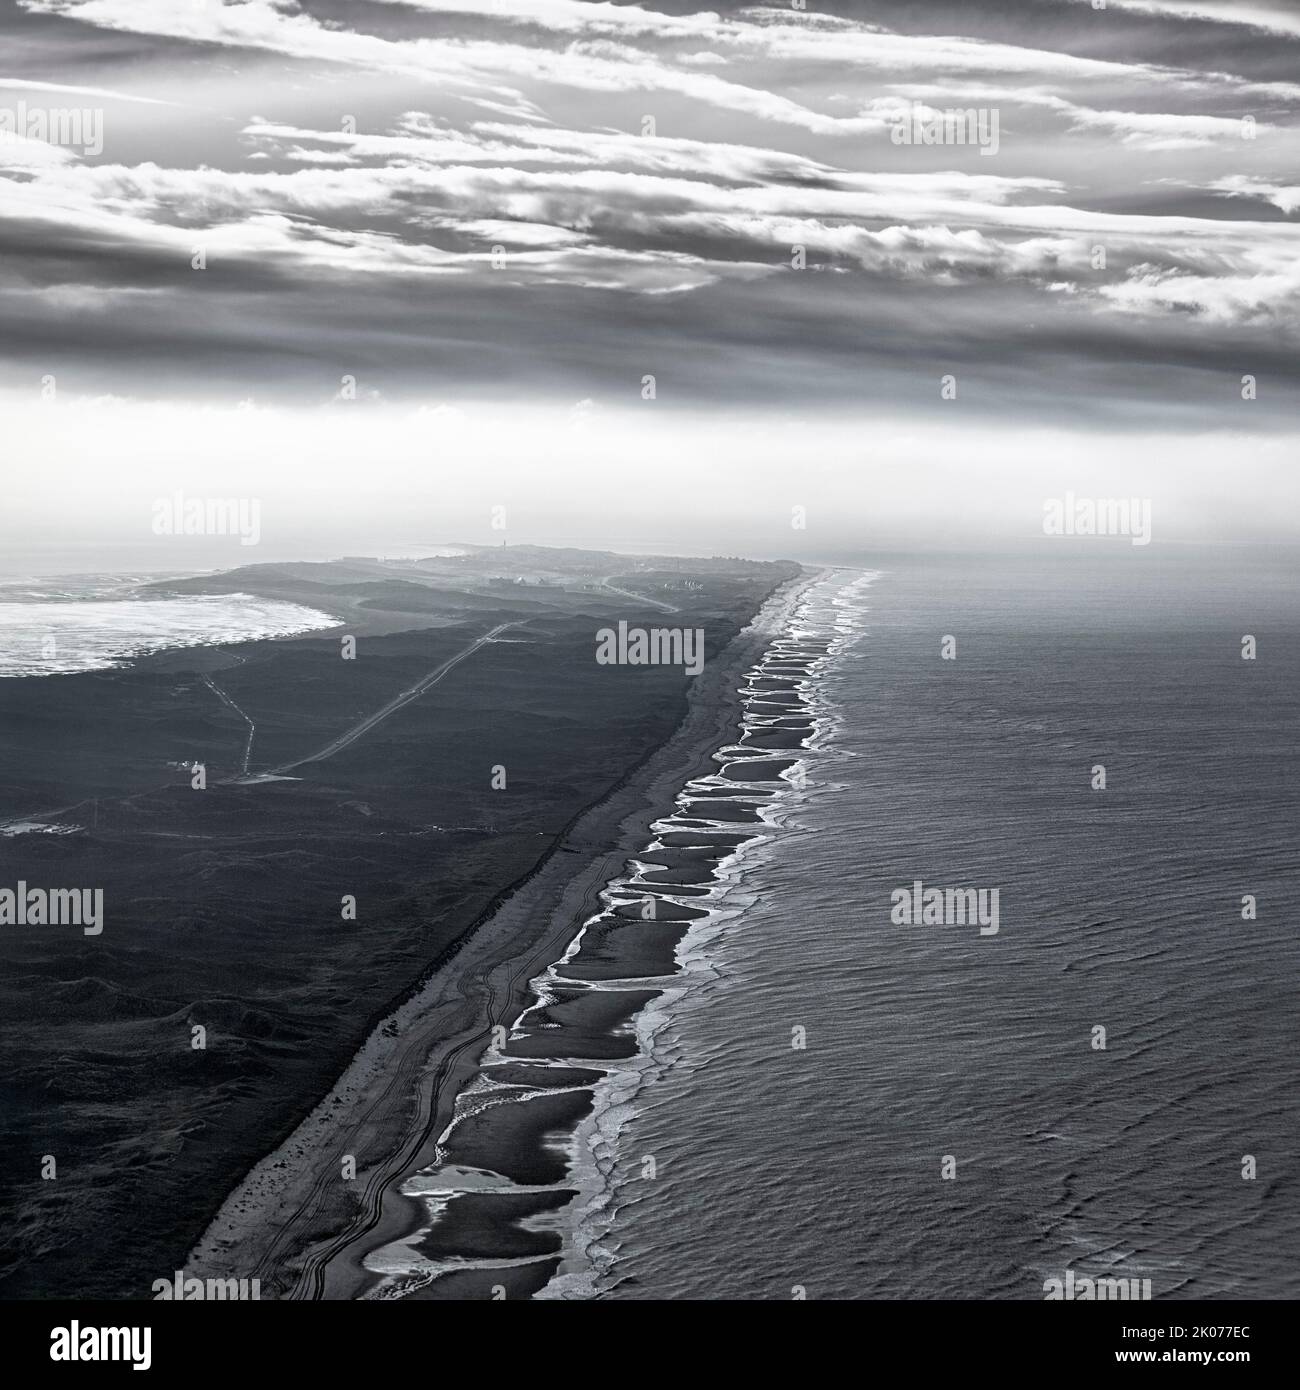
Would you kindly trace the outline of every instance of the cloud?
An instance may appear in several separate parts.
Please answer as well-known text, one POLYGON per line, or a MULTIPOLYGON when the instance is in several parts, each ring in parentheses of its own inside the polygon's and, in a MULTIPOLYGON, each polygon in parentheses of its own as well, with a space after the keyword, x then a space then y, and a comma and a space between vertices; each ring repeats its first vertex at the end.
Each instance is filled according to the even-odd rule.
POLYGON ((69 162, 77 157, 72 150, 37 139, 32 139, 14 132, 0 131, 0 171, 33 170, 69 162))
POLYGON ((1218 180, 1211 185, 1212 189, 1230 197, 1259 199, 1271 204, 1289 216, 1300 210, 1300 185, 1282 185, 1240 175, 1232 175, 1218 180))
MULTIPOLYGON (((649 92, 673 95, 759 119, 798 126, 820 134, 850 136, 881 132, 881 117, 831 115, 783 94, 762 79, 773 64, 797 71, 812 64, 848 77, 867 71, 888 76, 896 84, 909 75, 972 75, 1023 80, 1142 82, 1151 86, 1193 78, 1172 70, 954 36, 897 34, 839 18, 756 7, 724 20, 712 12, 672 19, 635 9, 620 21, 615 6, 548 3, 531 12, 531 24, 564 37, 562 48, 519 43, 515 27, 530 17, 530 7, 513 1, 468 0, 453 13, 509 21, 504 39, 394 40, 322 24, 288 0, 244 0, 236 5, 197 0, 178 6, 167 0, 19 0, 31 12, 58 15, 107 28, 231 46, 266 49, 303 59, 349 64, 466 88, 497 85, 496 100, 523 102, 520 84, 542 83, 604 93, 649 92), (677 64, 673 47, 657 41, 686 37, 708 42, 712 56, 752 67, 752 85, 699 70, 699 62, 677 64), (644 34, 654 41, 638 47, 632 40, 644 34)), ((423 4, 418 8, 453 14, 450 6, 423 4)))
POLYGON ((1060 103, 1057 108, 1068 114, 1074 128, 1097 129, 1114 133, 1126 144, 1153 150, 1176 150, 1226 141, 1240 142, 1245 138, 1256 138, 1271 131, 1271 127, 1252 121, 1249 125, 1242 120, 1210 115, 1147 113, 1124 111, 1091 110, 1068 103, 1060 103))
MULTIPOLYGON (((1300 37, 1300 16, 1280 5, 1262 0, 1108 0, 1114 8, 1139 12, 1177 19, 1203 21, 1231 25, 1238 25, 1289 37, 1300 37)), ((1079 3, 1090 4, 1092 0, 1079 0, 1079 3)))
MULTIPOLYGON (((1033 200, 1053 184, 960 173, 857 175, 822 166, 817 184, 764 180, 763 151, 752 151, 751 182, 731 184, 617 168, 407 163, 255 172, 109 165, 52 168, 10 185, 0 206, 0 225, 40 226, 47 250, 92 244, 140 259, 143 276, 169 264, 179 276, 199 247, 209 268, 242 266, 256 278, 473 276, 515 285, 569 283, 575 288, 654 294, 699 289, 723 278, 750 281, 787 269, 794 247, 888 278, 954 284, 1014 279, 1130 312, 1203 312, 1216 319, 1247 319, 1294 310, 1296 285, 1284 268, 1295 256, 1299 231, 1287 224, 1116 214, 1033 200), (1098 278, 1091 263, 1098 244, 1107 247, 1114 285, 1098 278), (496 243, 515 248, 503 265, 489 251, 496 243)), ((521 146, 492 144, 498 153, 569 146, 568 133, 549 130, 521 146)), ((624 156, 624 137, 612 137, 603 152, 613 163, 624 156)))
POLYGON ((0 89, 8 89, 90 97, 106 100, 141 104, 170 106, 176 104, 161 99, 96 87, 47 82, 26 78, 0 78, 0 89))
POLYGON ((677 13, 577 0, 387 0, 310 12, 289 0, 22 0, 27 14, 61 18, 35 46, 41 77, 67 76, 67 91, 148 93, 128 108, 106 164, 37 149, 13 156, 0 183, 0 333, 7 359, 31 344, 115 391, 117 373, 144 362, 167 389, 296 389, 338 356, 359 359, 384 385, 452 378, 468 389, 504 382, 580 400, 639 377, 650 357, 682 365, 678 394, 747 398, 768 408, 790 397, 860 404, 864 369, 886 399, 944 360, 999 383, 984 399, 1061 408, 1043 364, 1097 383, 1087 409, 1162 407, 1145 369, 1173 396, 1247 343, 1280 364, 1295 346, 1297 314, 1295 190, 1276 177, 1296 152, 1296 124, 1275 65, 1217 70, 1224 44, 1174 43, 1127 55, 1091 11, 1063 5, 1017 44, 1002 4, 977 0, 961 8, 962 33, 899 32, 850 18, 771 7, 677 13), (996 110, 1002 135, 995 158, 965 146, 896 146, 890 133, 911 107, 996 110), (58 63, 71 34, 79 60, 58 63))
POLYGON ((1193 274, 1156 266, 1139 266, 1130 271, 1121 283, 1099 286, 1098 293, 1111 304, 1128 312, 1149 313, 1154 309, 1196 314, 1213 323, 1273 322, 1282 314, 1289 316, 1300 302, 1300 262, 1294 261, 1251 269, 1248 256, 1244 269, 1227 274, 1193 274))

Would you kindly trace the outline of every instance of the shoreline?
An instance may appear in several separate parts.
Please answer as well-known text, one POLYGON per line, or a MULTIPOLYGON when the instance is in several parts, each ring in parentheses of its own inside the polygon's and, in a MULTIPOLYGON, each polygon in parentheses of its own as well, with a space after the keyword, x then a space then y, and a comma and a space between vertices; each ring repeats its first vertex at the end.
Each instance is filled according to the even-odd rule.
POLYGON ((528 998, 530 980, 556 960, 599 904, 600 893, 638 848, 684 781, 709 768, 713 752, 731 735, 742 702, 737 684, 824 571, 808 567, 773 591, 752 619, 692 684, 686 714, 671 735, 599 802, 579 814, 528 876, 505 889, 486 914, 465 933, 458 948, 373 1030, 326 1096, 275 1151, 262 1158, 228 1196, 185 1262, 187 1273, 208 1277, 258 1277, 270 1297, 353 1299, 364 1295, 382 1279, 362 1266, 368 1253, 414 1233, 425 1219, 422 1206, 399 1191, 403 1179, 427 1165, 464 1086, 474 1079, 494 1025, 509 1026, 528 998), (355 1179, 344 1179, 343 1159, 355 1158, 355 1179))
MULTIPOLYGON (((606 1247, 624 1185, 638 1180, 635 1161, 619 1156, 621 1131, 643 1093, 681 1060, 658 1043, 684 999, 714 976, 714 947, 744 910, 741 866, 775 837, 804 781, 785 782, 786 765, 821 747, 829 721, 816 711, 816 674, 832 654, 837 638, 807 628, 796 613, 744 675, 738 725, 711 757, 711 771, 684 784, 645 842, 602 891, 603 910, 584 924, 560 958, 532 981, 529 1006, 482 1058, 475 1080, 458 1096, 453 1121, 440 1137, 436 1163, 404 1181, 403 1190, 427 1204, 421 1229, 367 1256, 367 1265, 384 1277, 371 1297, 421 1301, 496 1297, 599 1298, 620 1284, 621 1241, 606 1247)), ((838 577, 830 570, 799 601, 838 577)))

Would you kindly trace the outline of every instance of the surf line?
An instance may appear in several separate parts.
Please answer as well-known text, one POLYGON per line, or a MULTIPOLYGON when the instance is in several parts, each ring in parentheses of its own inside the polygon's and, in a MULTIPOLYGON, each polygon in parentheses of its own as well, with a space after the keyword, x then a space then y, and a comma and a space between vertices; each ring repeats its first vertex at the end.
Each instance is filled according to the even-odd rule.
POLYGON ((835 597, 856 587, 838 581, 829 595, 820 584, 810 591, 742 680, 738 739, 711 754, 717 770, 689 780, 676 795, 672 811, 651 825, 649 843, 600 891, 601 908, 584 922, 560 959, 531 982, 532 998, 509 1029, 499 1027, 472 1083, 462 1091, 430 1165, 404 1183, 403 1194, 423 1202, 429 1221, 419 1231, 366 1256, 367 1267, 382 1278, 368 1297, 393 1300, 447 1281, 448 1297, 591 1297, 608 1285, 616 1259, 600 1243, 612 1223, 618 1134, 642 1089, 672 1061, 657 1056, 656 1039, 672 1014, 672 1002, 699 979, 684 961, 721 920, 722 900, 735 884, 732 868, 746 848, 780 831, 777 807, 806 784, 805 754, 816 749, 830 722, 817 697, 819 673, 846 640, 835 597))

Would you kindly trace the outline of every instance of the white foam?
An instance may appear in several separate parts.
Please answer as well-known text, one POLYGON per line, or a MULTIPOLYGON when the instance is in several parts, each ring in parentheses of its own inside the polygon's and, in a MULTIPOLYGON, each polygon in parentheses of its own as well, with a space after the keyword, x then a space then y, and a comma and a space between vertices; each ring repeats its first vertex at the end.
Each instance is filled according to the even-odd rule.
POLYGON ((0 678, 39 676, 118 668, 137 657, 162 650, 284 637, 339 626, 338 618, 297 604, 241 593, 225 594, 14 602, 0 602, 0 678))

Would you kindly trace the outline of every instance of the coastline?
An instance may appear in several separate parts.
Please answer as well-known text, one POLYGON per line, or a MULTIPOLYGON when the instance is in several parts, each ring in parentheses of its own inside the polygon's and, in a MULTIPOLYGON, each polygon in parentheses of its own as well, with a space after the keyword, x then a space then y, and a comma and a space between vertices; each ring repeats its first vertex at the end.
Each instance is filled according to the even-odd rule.
POLYGON ((463 1087, 474 1078, 494 1025, 508 1026, 528 1000, 530 980, 557 959, 599 904, 601 891, 644 842, 646 833, 686 780, 710 769, 712 753, 731 736, 741 704, 740 678, 782 629, 807 589, 822 577, 822 571, 806 568, 770 594, 748 625, 712 660, 691 687, 686 713, 674 732, 602 800, 576 816, 537 867, 505 892, 413 993, 372 1031, 332 1089, 279 1148, 259 1161, 227 1198, 186 1261, 187 1272, 204 1277, 258 1277, 267 1297, 350 1299, 363 1296, 381 1280, 362 1265, 367 1253, 417 1232, 425 1217, 420 1203, 400 1193, 403 1180, 427 1165, 463 1087), (343 1177, 345 1155, 355 1158, 355 1179, 343 1177))
POLYGON ((817 696, 817 675, 838 649, 846 627, 839 617, 828 633, 823 592, 821 621, 804 611, 825 584, 836 590, 842 572, 835 568, 804 592, 795 614, 743 676, 738 724, 712 755, 710 771, 685 783, 643 843, 601 893, 603 909, 585 922, 559 959, 531 981, 529 1006, 483 1055, 475 1078, 458 1096, 453 1120, 439 1137, 435 1162, 403 1181, 402 1191, 426 1207, 421 1229, 367 1255, 364 1263, 383 1280, 367 1297, 418 1301, 534 1297, 564 1299, 603 1297, 622 1283, 616 1213, 654 1170, 653 1159, 624 1151, 620 1134, 646 1094, 684 1059, 672 1038, 674 1018, 685 999, 717 983, 715 952, 745 908, 742 867, 772 843, 804 792, 804 761, 830 733, 830 710, 817 696))

